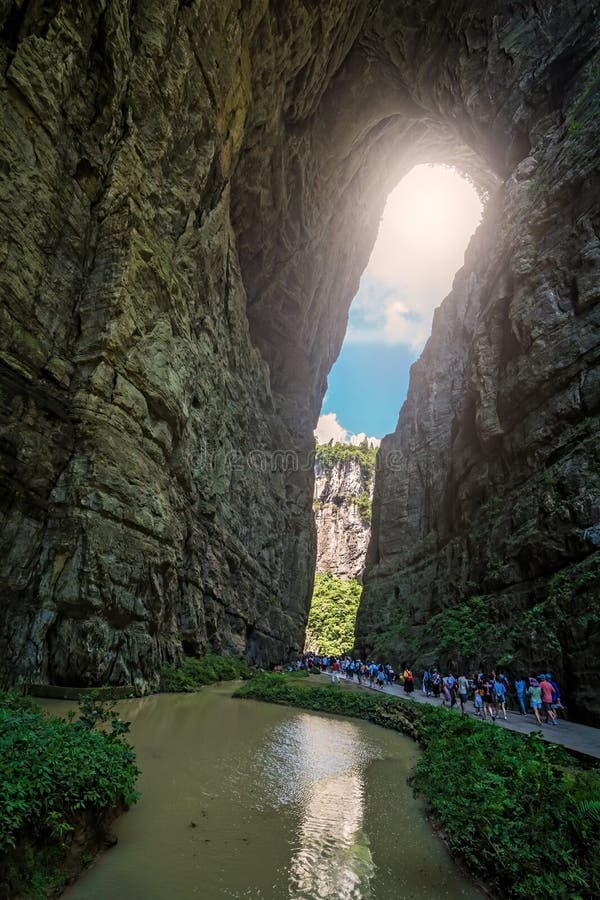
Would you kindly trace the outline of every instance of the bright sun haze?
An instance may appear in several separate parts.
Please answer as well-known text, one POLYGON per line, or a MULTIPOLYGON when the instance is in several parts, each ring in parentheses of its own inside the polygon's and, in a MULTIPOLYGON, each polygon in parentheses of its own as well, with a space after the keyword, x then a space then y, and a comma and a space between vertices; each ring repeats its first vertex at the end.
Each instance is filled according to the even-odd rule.
POLYGON ((350 311, 348 330, 341 353, 330 374, 317 435, 319 441, 346 440, 354 433, 380 438, 395 428, 400 407, 406 395, 410 365, 418 356, 430 334, 433 311, 450 291, 455 273, 462 266, 467 245, 481 218, 482 205, 474 187, 454 170, 443 166, 419 165, 414 168, 388 196, 377 239, 350 311))

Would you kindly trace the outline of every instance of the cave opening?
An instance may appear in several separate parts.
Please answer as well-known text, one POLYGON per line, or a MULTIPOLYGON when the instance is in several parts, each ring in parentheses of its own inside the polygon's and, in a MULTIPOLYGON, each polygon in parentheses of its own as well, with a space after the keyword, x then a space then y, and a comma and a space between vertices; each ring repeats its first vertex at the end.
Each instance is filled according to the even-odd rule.
POLYGON ((376 240, 349 311, 347 330, 340 353, 330 372, 316 433, 318 442, 347 442, 358 444, 366 439, 376 447, 384 435, 394 429, 400 407, 406 395, 410 366, 418 357, 430 333, 433 312, 450 291, 455 273, 462 267, 465 250, 480 221, 486 196, 469 178, 452 166, 420 163, 414 166, 390 192, 383 211, 376 240))
POLYGON ((410 365, 418 358, 430 333, 434 310, 450 292, 455 274, 462 266, 467 245, 480 222, 486 196, 469 178, 452 166, 418 163, 390 191, 383 210, 375 243, 349 311, 347 332, 339 355, 331 370, 316 433, 317 448, 315 468, 314 511, 317 539, 315 583, 308 623, 305 651, 338 655, 352 650, 362 579, 369 539, 377 448, 385 434, 393 431, 408 387, 410 365))

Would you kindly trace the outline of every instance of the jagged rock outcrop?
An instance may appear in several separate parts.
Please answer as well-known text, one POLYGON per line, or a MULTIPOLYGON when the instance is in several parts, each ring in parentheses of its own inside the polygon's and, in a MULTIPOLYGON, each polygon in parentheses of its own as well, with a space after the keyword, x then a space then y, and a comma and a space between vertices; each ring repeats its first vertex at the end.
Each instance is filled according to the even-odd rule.
MULTIPOLYGON (((574 0, 559 4, 416 0, 341 0, 323 4, 187 0, 102 0, 95 4, 6 0, 0 6, 2 71, 0 152, 1 413, 0 651, 7 674, 66 683, 153 683, 161 663, 208 647, 245 653, 266 663, 302 646, 314 564, 312 436, 330 366, 340 350, 349 304, 371 250, 386 193, 415 162, 440 161, 457 165, 495 195, 453 294, 436 318, 433 341, 418 365, 400 429, 386 444, 395 454, 376 486, 375 529, 360 634, 365 636, 403 610, 413 625, 461 596, 468 578, 482 578, 506 608, 523 609, 544 593, 553 574, 591 557, 598 522, 595 435, 598 411, 597 3, 574 0), (512 535, 515 551, 498 552, 512 535), (546 471, 549 490, 535 486, 546 471)), ((598 624, 577 611, 560 637, 564 668, 589 686, 598 624)), ((576 701, 584 711, 592 701, 580 691, 576 701)))
POLYGON ((375 468, 375 450, 366 448, 352 448, 346 445, 327 445, 317 449, 315 464, 314 511, 317 541, 316 573, 329 572, 339 577, 361 579, 370 535, 371 508, 375 468))

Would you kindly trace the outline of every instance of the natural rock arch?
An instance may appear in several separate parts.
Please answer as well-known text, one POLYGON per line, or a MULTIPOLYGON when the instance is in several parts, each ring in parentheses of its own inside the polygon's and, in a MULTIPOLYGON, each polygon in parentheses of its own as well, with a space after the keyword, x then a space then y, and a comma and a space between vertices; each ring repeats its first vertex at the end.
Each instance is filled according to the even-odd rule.
MULTIPOLYGON (((247 653, 264 663, 300 646, 308 607, 314 553, 310 467, 274 472, 268 461, 277 449, 307 455, 328 372, 343 340, 347 310, 373 242, 388 189, 418 160, 456 163, 485 188, 502 181, 451 295, 438 314, 424 360, 417 365, 401 425, 386 447, 399 452, 400 475, 386 467, 378 480, 374 534, 359 636, 369 644, 375 607, 383 630, 396 622, 395 592, 415 623, 460 597, 472 576, 486 573, 500 516, 488 515, 480 556, 473 550, 475 509, 501 489, 509 536, 533 521, 537 491, 521 519, 510 499, 545 466, 573 458, 560 440, 565 422, 597 428, 597 342, 592 327, 597 286, 595 3, 366 2, 208 3, 146 2, 132 7, 117 0, 96 5, 10 3, 4 15, 3 164, 12 209, 3 226, 3 424, 4 514, 2 639, 9 673, 62 682, 152 682, 162 661, 207 647, 247 653), (544 390, 536 427, 527 425, 528 393, 544 390)), ((535 570, 498 578, 491 591, 521 607, 543 590, 550 572, 591 554, 599 512, 592 439, 573 438, 583 463, 560 525, 560 539, 535 570)), ((579 644, 586 659, 593 650, 576 633, 565 646, 579 644)))

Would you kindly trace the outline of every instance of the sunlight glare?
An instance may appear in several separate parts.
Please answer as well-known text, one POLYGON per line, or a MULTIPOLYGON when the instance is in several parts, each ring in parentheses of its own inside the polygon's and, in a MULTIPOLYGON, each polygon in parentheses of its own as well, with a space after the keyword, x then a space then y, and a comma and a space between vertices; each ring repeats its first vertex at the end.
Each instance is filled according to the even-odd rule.
POLYGON ((442 292, 437 298, 437 305, 450 288, 454 274, 462 266, 464 253, 470 237, 480 222, 482 206, 474 187, 454 170, 443 166, 420 165, 413 168, 389 195, 382 218, 379 232, 365 274, 390 285, 417 284, 422 278, 429 282, 431 277, 430 267, 433 262, 437 274, 431 287, 442 292))

